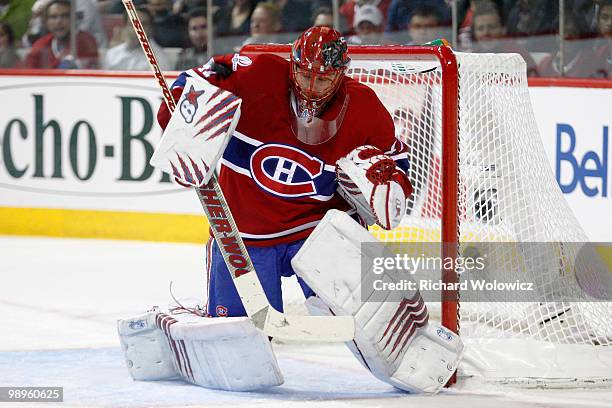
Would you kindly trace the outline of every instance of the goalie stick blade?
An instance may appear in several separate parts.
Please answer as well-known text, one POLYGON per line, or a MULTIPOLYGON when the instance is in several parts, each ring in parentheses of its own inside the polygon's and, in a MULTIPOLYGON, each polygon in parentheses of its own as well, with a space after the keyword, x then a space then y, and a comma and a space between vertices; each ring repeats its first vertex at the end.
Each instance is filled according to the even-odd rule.
POLYGON ((274 309, 270 308, 267 318, 264 324, 263 331, 268 335, 281 340, 316 342, 345 342, 353 340, 355 332, 354 318, 351 316, 312 316, 286 315, 279 312, 274 309))
POLYGON ((324 342, 343 342, 352 340, 355 332, 354 318, 350 316, 317 316, 287 315, 278 311, 271 306, 267 298, 255 271, 251 271, 234 278, 235 285, 246 311, 255 326, 269 336, 284 340, 295 341, 324 342))

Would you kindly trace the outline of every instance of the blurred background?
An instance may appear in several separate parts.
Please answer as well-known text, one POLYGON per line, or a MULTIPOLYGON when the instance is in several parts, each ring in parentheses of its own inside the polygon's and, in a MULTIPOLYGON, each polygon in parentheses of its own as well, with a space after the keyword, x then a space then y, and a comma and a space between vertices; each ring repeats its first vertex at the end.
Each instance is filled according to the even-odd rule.
MULTIPOLYGON (((528 76, 594 78, 609 78, 612 73, 612 0, 134 0, 163 70, 182 70, 202 64, 213 55, 236 52, 242 45, 257 43, 288 43, 293 41, 302 30, 313 25, 332 26, 344 33, 350 44, 422 44, 438 38, 446 38, 456 50, 475 52, 518 52, 527 61, 528 76)), ((0 0, 0 68, 57 69, 148 70, 148 66, 125 14, 121 0, 0 0)))

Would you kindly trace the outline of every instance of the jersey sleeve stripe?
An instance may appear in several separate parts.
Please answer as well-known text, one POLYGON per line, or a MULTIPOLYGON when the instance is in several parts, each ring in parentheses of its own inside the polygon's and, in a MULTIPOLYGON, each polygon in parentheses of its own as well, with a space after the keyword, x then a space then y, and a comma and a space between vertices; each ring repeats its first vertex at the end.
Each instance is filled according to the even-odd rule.
POLYGON ((251 174, 249 170, 240 167, 235 165, 227 160, 223 158, 221 160, 221 164, 234 171, 240 174, 244 175, 251 178, 251 174))

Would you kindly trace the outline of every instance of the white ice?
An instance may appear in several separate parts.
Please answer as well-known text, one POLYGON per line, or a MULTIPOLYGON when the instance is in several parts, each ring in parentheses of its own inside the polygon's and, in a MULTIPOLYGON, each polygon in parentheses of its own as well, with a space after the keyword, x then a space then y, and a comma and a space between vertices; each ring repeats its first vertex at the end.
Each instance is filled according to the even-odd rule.
MULTIPOLYGON (((64 402, 58 406, 101 407, 273 407, 294 408, 306 406, 311 407, 476 407, 512 408, 517 407, 612 407, 612 390, 524 390, 498 386, 461 383, 435 396, 407 395, 373 378, 342 345, 274 345, 286 381, 284 385, 262 392, 239 393, 208 390, 180 382, 134 382, 128 375, 117 340, 115 323, 118 318, 130 317, 154 305, 170 303, 169 282, 173 281, 173 292, 178 297, 204 297, 203 246, 195 245, 64 239, 0 237, 0 386, 64 386, 64 402)), ((0 403, 0 408, 11 404, 0 403)), ((15 407, 26 407, 25 402, 15 407)))

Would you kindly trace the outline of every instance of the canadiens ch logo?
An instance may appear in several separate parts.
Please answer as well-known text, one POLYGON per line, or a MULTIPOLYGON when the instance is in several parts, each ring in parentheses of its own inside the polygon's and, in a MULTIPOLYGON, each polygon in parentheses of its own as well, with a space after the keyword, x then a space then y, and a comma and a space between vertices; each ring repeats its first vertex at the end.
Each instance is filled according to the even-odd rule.
POLYGON ((228 308, 222 305, 217 305, 216 309, 216 313, 218 317, 227 317, 228 313, 228 308))
POLYGON ((250 165, 252 176, 256 183, 263 189, 272 194, 287 197, 303 197, 316 195, 317 191, 313 180, 323 172, 324 166, 323 161, 292 146, 276 144, 264 144, 257 148, 251 156, 250 165))

